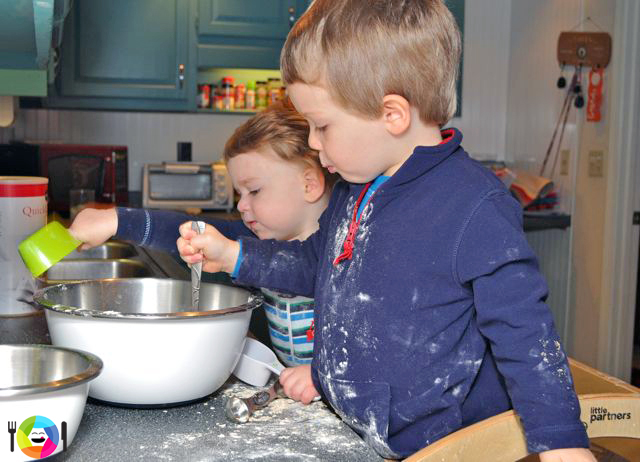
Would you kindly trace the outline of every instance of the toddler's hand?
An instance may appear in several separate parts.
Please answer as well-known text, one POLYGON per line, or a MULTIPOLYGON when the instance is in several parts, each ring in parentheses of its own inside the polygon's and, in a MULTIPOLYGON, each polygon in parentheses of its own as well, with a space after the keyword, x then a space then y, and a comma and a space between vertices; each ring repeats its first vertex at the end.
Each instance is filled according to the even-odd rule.
POLYGON ((292 399, 303 403, 304 404, 308 404, 319 394, 313 383, 311 375, 311 365, 302 365, 284 369, 281 374, 279 379, 287 396, 292 399))
POLYGON ((203 263, 202 270, 209 272, 216 272, 223 271, 229 273, 233 272, 239 253, 239 245, 237 241, 230 240, 225 237, 211 225, 207 224, 203 233, 199 234, 192 230, 192 222, 190 221, 182 224, 179 229, 180 237, 177 241, 177 247, 180 255, 183 260, 190 264, 201 262, 203 263))
POLYGON ((559 449, 541 452, 539 455, 540 462, 596 462, 596 459, 589 449, 581 448, 568 448, 566 449, 559 449))
POLYGON ((115 208, 99 209, 86 208, 79 212, 69 229, 70 233, 77 239, 83 242, 80 249, 85 250, 103 243, 116 234, 118 225, 118 220, 115 208))

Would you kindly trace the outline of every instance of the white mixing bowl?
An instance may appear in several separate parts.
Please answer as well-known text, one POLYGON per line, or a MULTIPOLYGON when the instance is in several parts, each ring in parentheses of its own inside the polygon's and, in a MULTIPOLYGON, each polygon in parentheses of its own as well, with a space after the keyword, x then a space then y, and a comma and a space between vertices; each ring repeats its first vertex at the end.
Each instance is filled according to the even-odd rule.
POLYGON ((261 294, 241 288, 219 284, 202 284, 200 291, 200 311, 195 311, 191 305, 191 285, 189 281, 147 278, 102 280, 56 285, 37 292, 34 298, 45 310, 47 322, 53 344, 92 352, 100 357, 104 363, 103 374, 92 384, 89 397, 126 407, 159 407, 182 404, 202 398, 214 392, 228 379, 242 352, 252 310, 262 304, 261 294))
POLYGON ((95 379, 100 373, 102 366, 101 360, 94 355, 84 352, 46 345, 0 345, 0 416, 2 416, 2 432, 8 431, 0 440, 0 461, 19 461, 39 459, 62 452, 71 444, 77 432, 83 413, 91 380, 95 379))

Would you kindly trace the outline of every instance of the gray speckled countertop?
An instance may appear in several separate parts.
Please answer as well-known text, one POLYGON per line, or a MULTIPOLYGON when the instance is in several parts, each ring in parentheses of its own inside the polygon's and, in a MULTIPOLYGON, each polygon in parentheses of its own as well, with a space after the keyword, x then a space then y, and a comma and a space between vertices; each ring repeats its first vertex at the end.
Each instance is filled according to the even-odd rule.
MULTIPOLYGON (((266 408, 257 412, 247 424, 229 423, 224 414, 224 406, 229 397, 237 396, 245 399, 261 389, 244 384, 232 377, 218 391, 203 400, 183 406, 163 409, 136 409, 115 407, 88 400, 77 435, 66 452, 49 458, 52 462, 144 461, 262 461, 350 461, 359 462, 383 460, 370 448, 321 401, 306 406, 288 399, 277 399, 266 408)), ((31 316, 13 317, 0 317, 0 343, 50 343, 45 316, 40 312, 31 316)))
POLYGON ((119 408, 91 402, 87 404, 78 433, 66 452, 53 457, 51 461, 160 461, 277 461, 369 461, 382 460, 370 448, 320 401, 306 406, 288 399, 274 400, 270 406, 256 413, 247 424, 235 424, 227 421, 224 414, 224 404, 230 396, 248 397, 258 390, 232 379, 219 390, 203 401, 180 407, 153 410, 119 408))

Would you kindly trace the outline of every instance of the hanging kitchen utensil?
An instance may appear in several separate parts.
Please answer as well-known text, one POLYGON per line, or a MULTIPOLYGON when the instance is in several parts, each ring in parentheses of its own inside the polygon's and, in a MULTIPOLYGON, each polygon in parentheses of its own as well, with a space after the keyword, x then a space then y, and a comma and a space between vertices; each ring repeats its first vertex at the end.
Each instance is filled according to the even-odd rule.
MULTIPOLYGON (((191 264, 192 299, 192 305, 196 311, 198 311, 199 303, 199 297, 201 278, 202 266, 202 262, 191 264)), ((205 228, 205 223, 201 221, 192 221, 192 230, 199 234, 203 233, 205 228)))
POLYGON ((578 81, 578 72, 577 69, 572 78, 568 89, 553 133, 544 158, 542 164, 539 174, 540 176, 544 176, 545 168, 550 157, 559 128, 562 125, 561 135, 558 144, 558 149, 561 144, 561 139, 564 132, 564 128, 573 99, 575 95, 575 88, 578 81))
POLYGON ((564 61, 561 65, 561 74, 557 81, 557 84, 556 84, 559 89, 565 88, 566 86, 566 79, 564 76, 564 70, 565 64, 564 61))

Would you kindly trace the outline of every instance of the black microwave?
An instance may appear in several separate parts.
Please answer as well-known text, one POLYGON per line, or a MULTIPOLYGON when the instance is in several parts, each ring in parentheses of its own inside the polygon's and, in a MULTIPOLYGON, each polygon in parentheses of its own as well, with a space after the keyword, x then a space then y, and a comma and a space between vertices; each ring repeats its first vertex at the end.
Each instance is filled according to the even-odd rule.
POLYGON ((128 204, 128 163, 126 146, 58 144, 40 144, 13 143, 0 146, 0 175, 21 176, 40 176, 49 178, 48 198, 50 211, 68 212, 69 208, 69 190, 74 189, 94 189, 96 202, 123 205, 128 204))

